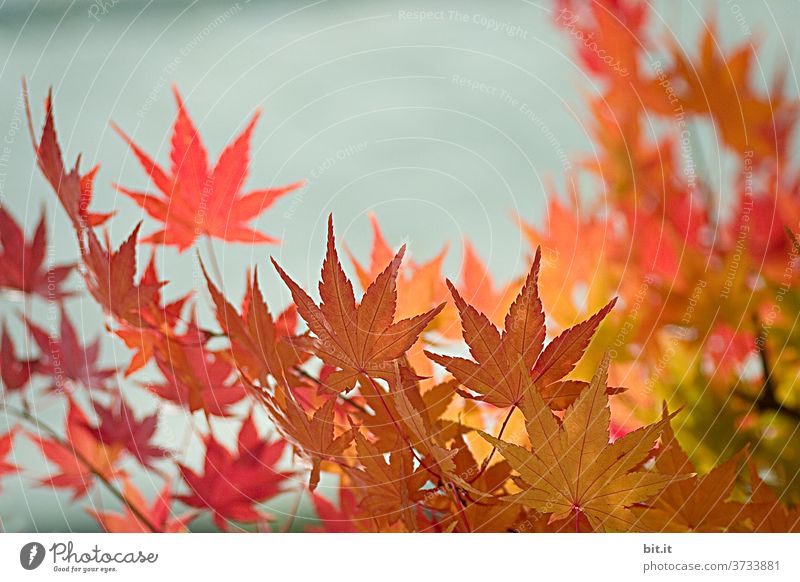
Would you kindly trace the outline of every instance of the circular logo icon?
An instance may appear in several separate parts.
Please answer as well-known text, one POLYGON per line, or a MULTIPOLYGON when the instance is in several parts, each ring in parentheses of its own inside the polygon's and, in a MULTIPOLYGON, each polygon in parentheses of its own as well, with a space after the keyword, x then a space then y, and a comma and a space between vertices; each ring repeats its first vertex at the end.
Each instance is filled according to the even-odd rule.
POLYGON ((30 542, 23 546, 20 552, 20 562, 23 568, 27 570, 33 570, 41 565, 45 557, 46 552, 44 547, 41 543, 35 542, 30 542))

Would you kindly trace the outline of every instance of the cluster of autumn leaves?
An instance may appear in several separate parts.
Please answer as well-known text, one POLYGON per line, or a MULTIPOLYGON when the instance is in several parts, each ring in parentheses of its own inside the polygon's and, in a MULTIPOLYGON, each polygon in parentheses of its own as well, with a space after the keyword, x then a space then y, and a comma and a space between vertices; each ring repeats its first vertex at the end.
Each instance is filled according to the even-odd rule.
MULTIPOLYGON (((220 529, 297 528, 294 515, 281 524, 263 506, 289 490, 310 497, 316 513, 314 531, 504 532, 609 531, 798 531, 799 461, 792 447, 800 420, 794 389, 798 362, 793 319, 800 301, 796 288, 794 231, 798 224, 798 183, 786 179, 787 145, 798 111, 778 85, 768 99, 751 87, 752 46, 725 55, 716 47, 712 29, 703 36, 698 63, 675 49, 668 65, 649 63, 646 5, 619 0, 577 4, 564 0, 556 22, 568 24, 581 61, 604 91, 590 103, 598 154, 580 167, 597 181, 603 195, 587 202, 571 178, 567 203, 552 193, 545 225, 519 224, 531 244, 531 267, 522 279, 497 286, 468 242, 456 284, 441 276, 445 250, 423 264, 393 250, 373 217, 374 243, 368 264, 348 253, 357 285, 345 273, 330 220, 317 300, 273 260, 293 300, 288 309, 274 316, 259 285, 259 266, 247 275, 245 297, 235 306, 208 256, 202 270, 217 326, 199 323, 190 294, 168 302, 153 257, 138 277, 139 242, 189 249, 200 236, 250 244, 277 242, 248 223, 302 184, 244 192, 256 115, 213 165, 178 93, 168 169, 161 166, 118 128, 157 193, 117 186, 161 228, 140 241, 140 223, 115 251, 101 227, 113 215, 90 212, 96 167, 86 174, 66 166, 58 143, 49 96, 42 131, 33 137, 38 165, 74 226, 85 287, 106 315, 107 328, 131 350, 125 370, 101 366, 98 340, 83 346, 63 306, 57 333, 23 319, 39 357, 21 360, 4 326, 0 348, 4 411, 25 423, 0 438, 0 475, 19 469, 1 461, 13 452, 12 441, 24 430, 56 469, 41 483, 83 497, 98 483, 120 499, 121 513, 89 510, 107 531, 182 531, 200 514, 209 514, 220 529), (155 396, 203 417, 230 417, 244 399, 251 402, 233 448, 221 443, 210 422, 201 436, 206 452, 201 470, 182 464, 178 442, 168 451, 153 443, 160 414, 136 417, 118 383, 150 366, 164 378, 146 386, 155 396), (735 217, 725 223, 714 214, 712 189, 692 160, 691 131, 704 120, 719 130, 720 147, 738 161, 735 217), (29 393, 32 378, 44 378, 46 397, 65 401, 65 429, 52 427, 38 418, 29 393), (149 503, 122 466, 127 459, 165 482, 162 491, 149 503), (265 410, 278 434, 265 437, 255 421, 265 410), (663 135, 651 135, 655 117, 666 121, 663 135), (624 64, 602 59, 598 47, 624 64)), ((63 286, 76 265, 47 266, 44 216, 30 240, 6 210, 0 209, 3 253, 0 286, 60 306, 72 295, 63 286)))
MULTIPOLYGON (((628 389, 613 400, 612 423, 623 432, 657 419, 664 399, 672 409, 688 407, 674 422, 677 435, 701 475, 746 449, 750 461, 789 506, 800 502, 800 400, 796 389, 797 365, 798 248, 793 234, 800 230, 800 181, 791 149, 800 108, 785 86, 784 71, 759 74, 759 41, 750 38, 728 50, 730 39, 719 33, 714 18, 702 23, 697 50, 690 50, 657 25, 646 3, 619 0, 604 2, 559 2, 556 21, 564 26, 575 44, 580 63, 592 78, 598 93, 588 101, 594 154, 581 160, 568 182, 566 198, 551 194, 545 228, 522 224, 532 246, 541 245, 545 256, 541 277, 542 299, 559 327, 572 323, 580 309, 597 310, 614 294, 619 302, 601 327, 596 343, 611 353, 610 382, 628 389), (595 183, 599 195, 588 197, 577 191, 585 183, 595 183), (625 76, 604 60, 609 54, 623 63, 625 76)), ((743 469, 726 494, 747 498, 753 490, 743 469)), ((577 369, 585 378, 603 358, 600 348, 587 355, 577 369)))

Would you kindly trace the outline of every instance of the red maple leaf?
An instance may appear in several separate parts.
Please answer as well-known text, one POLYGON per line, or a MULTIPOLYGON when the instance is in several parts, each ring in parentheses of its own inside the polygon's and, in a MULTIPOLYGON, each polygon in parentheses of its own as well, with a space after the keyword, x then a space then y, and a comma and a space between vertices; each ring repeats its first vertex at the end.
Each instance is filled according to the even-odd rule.
POLYGON ((140 222, 116 251, 112 251, 109 240, 102 244, 92 229, 87 230, 87 241, 85 247, 81 248, 85 269, 84 277, 89 291, 105 312, 112 315, 120 322, 137 327, 147 327, 147 321, 143 319, 142 309, 153 304, 158 298, 158 289, 165 283, 144 278, 137 284, 135 281, 137 269, 136 259, 137 251, 137 238, 141 224, 140 222))
POLYGON ((358 503, 356 497, 350 489, 344 487, 340 487, 339 492, 339 506, 338 508, 329 500, 317 493, 312 494, 312 501, 318 518, 322 524, 322 527, 309 529, 313 532, 338 533, 355 533, 358 531, 354 523, 358 503))
POLYGON ((83 497, 92 485, 96 475, 108 480, 125 474, 116 468, 122 448, 118 445, 107 446, 97 440, 88 428, 85 413, 70 399, 66 421, 65 438, 60 440, 54 436, 43 438, 39 434, 29 433, 29 438, 39 445, 45 457, 60 468, 58 473, 40 481, 40 485, 73 490, 72 500, 83 497))
POLYGON ((70 294, 61 287, 75 265, 61 265, 46 269, 45 260, 47 245, 47 237, 45 215, 43 211, 34 233, 33 238, 26 242, 24 231, 4 208, 0 207, 0 243, 2 247, 0 254, 0 288, 12 289, 28 294, 36 294, 48 300, 59 301, 70 294))
POLYGON ((132 190, 118 185, 118 190, 131 198, 153 218, 163 223, 164 228, 149 236, 145 242, 176 246, 182 251, 190 247, 197 238, 202 235, 234 242, 261 243, 277 243, 276 239, 249 228, 248 223, 259 216, 282 196, 302 186, 304 182, 297 182, 284 186, 241 193, 248 174, 251 135, 259 116, 257 111, 242 133, 222 153, 213 168, 209 165, 207 152, 178 92, 174 89, 178 110, 171 141, 171 168, 167 172, 145 153, 119 127, 113 127, 128 144, 160 194, 132 190))
MULTIPOLYGON (((164 283, 159 280, 155 264, 155 253, 153 253, 147 267, 140 280, 139 287, 153 290, 152 298, 150 302, 141 305, 138 311, 138 322, 142 327, 123 323, 115 332, 134 353, 125 372, 126 377, 132 374, 146 365, 153 356, 156 349, 167 340, 180 338, 175 329, 181 321, 181 315, 188 300, 192 295, 189 293, 169 303, 163 303, 161 288, 164 283)), ((190 323, 189 329, 193 329, 190 323)))
MULTIPOLYGON (((157 532, 164 533, 178 533, 186 531, 187 525, 197 516, 197 512, 189 512, 180 516, 176 516, 171 509, 172 497, 170 491, 171 483, 167 482, 155 499, 152 505, 148 505, 141 493, 130 481, 126 479, 123 488, 123 493, 128 503, 134 506, 157 532)), ((90 508, 86 511, 95 518, 107 533, 148 533, 152 531, 130 508, 125 506, 122 513, 101 512, 90 508)))
POLYGON ((13 440, 16 432, 13 430, 0 437, 0 477, 7 474, 15 473, 18 471, 18 467, 12 464, 7 463, 4 460, 13 449, 13 440))
POLYGON ((98 418, 98 422, 96 426, 87 423, 87 427, 98 441, 110 447, 118 445, 131 454, 145 467, 152 468, 152 462, 165 456, 167 451, 162 448, 151 443, 158 426, 158 414, 147 416, 138 421, 133 411, 127 404, 124 399, 120 399, 117 407, 112 406, 106 407, 96 402, 92 403, 98 418))
POLYGON ((77 384, 91 390, 108 390, 107 381, 116 374, 117 369, 101 367, 99 363, 100 345, 100 335, 88 345, 82 345, 74 327, 62 307, 59 337, 53 337, 40 327, 25 319, 30 333, 41 351, 41 360, 39 372, 51 378, 50 391, 73 391, 77 384))
POLYGON ((649 12, 646 4, 624 0, 599 0, 595 2, 575 4, 572 0, 559 0, 557 4, 556 23, 572 31, 579 56, 585 69, 597 77, 627 76, 631 73, 636 73, 638 69, 636 59, 646 39, 647 19, 649 12))
POLYGON ((9 391, 22 390, 28 383, 31 377, 39 368, 39 359, 21 360, 17 358, 15 347, 7 330, 4 322, 2 326, 2 335, 0 339, 0 379, 2 379, 4 388, 9 391))
POLYGON ((211 280, 203 267, 208 288, 216 310, 216 319, 231 344, 225 355, 237 368, 250 384, 267 385, 267 375, 282 379, 292 378, 291 369, 302 362, 304 355, 288 343, 287 339, 294 334, 297 326, 297 312, 294 304, 275 319, 271 316, 258 282, 258 270, 254 271, 252 278, 248 276, 245 296, 243 301, 240 315, 219 289, 211 280))
POLYGON ((271 517, 256 508, 254 504, 266 501, 280 493, 282 484, 294 473, 276 470, 275 466, 283 454, 286 444, 282 439, 270 442, 259 436, 251 414, 243 423, 239 432, 237 449, 234 454, 222 445, 210 434, 205 438, 206 452, 203 475, 199 475, 187 467, 179 464, 182 476, 191 490, 191 494, 176 497, 191 507, 208 509, 212 512, 215 523, 223 530, 228 529, 228 521, 251 523, 267 520, 271 517))
POLYGON ((88 211, 93 195, 93 182, 99 167, 95 167, 82 177, 79 170, 80 155, 71 170, 67 170, 64 164, 61 150, 58 144, 53 115, 52 90, 48 92, 45 102, 45 121, 40 137, 37 141, 33 125, 27 89, 23 81, 23 90, 29 130, 34 147, 39 168, 53 189, 76 229, 82 231, 87 226, 98 226, 109 219, 114 213, 99 214, 88 211))
POLYGON ((207 350, 199 339, 191 340, 193 333, 189 332, 178 341, 169 342, 169 350, 163 353, 159 350, 155 354, 155 362, 165 379, 165 383, 149 385, 149 389, 159 397, 187 408, 191 411, 203 410, 209 415, 228 416, 230 406, 242 400, 247 393, 236 375, 234 366, 214 352, 207 350))

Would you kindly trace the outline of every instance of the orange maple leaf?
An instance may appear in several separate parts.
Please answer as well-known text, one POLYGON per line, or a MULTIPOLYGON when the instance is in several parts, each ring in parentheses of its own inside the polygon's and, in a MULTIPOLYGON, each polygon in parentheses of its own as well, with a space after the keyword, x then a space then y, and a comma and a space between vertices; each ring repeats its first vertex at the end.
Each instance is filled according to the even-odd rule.
POLYGON ((142 328, 120 320, 120 326, 113 331, 131 349, 135 351, 125 372, 126 377, 141 369, 149 362, 160 345, 178 338, 176 327, 181 323, 181 315, 191 295, 191 292, 169 303, 163 303, 161 288, 167 283, 160 280, 155 265, 155 253, 152 253, 149 263, 138 284, 139 289, 150 290, 155 288, 151 301, 140 306, 138 312, 138 316, 135 320, 142 328))
POLYGON ((277 243, 277 239, 263 234, 249 227, 247 223, 259 216, 284 195, 301 187, 304 182, 296 182, 285 186, 240 193, 248 175, 251 136, 260 113, 256 113, 236 140, 223 151, 213 168, 209 166, 207 152, 178 92, 174 89, 178 112, 173 131, 170 156, 171 167, 169 172, 159 166, 118 127, 113 127, 130 147, 158 191, 158 195, 133 190, 117 185, 118 190, 132 199, 152 217, 163 223, 164 228, 146 238, 145 242, 175 246, 181 251, 190 247, 199 236, 204 235, 232 242, 261 243, 277 243))
POLYGON ((729 500, 735 483, 742 456, 741 452, 703 476, 696 475, 696 469, 680 446, 672 429, 665 408, 663 416, 665 420, 661 439, 662 443, 655 460, 655 469, 663 474, 685 475, 686 478, 669 485, 642 508, 634 508, 634 513, 638 516, 637 531, 674 532, 715 532, 726 531, 743 517, 741 504, 729 500))
POLYGON ((675 64, 671 74, 672 79, 683 84, 684 88, 680 94, 682 103, 691 112, 711 116, 717 125, 726 144, 743 157, 753 154, 776 159, 785 151, 790 134, 789 130, 797 119, 798 107, 784 96, 781 76, 777 77, 776 86, 770 89, 768 97, 761 97, 753 87, 751 77, 756 48, 751 42, 743 43, 730 54, 724 54, 717 43, 715 26, 707 26, 701 39, 699 62, 691 62, 686 56, 683 48, 676 46, 672 51, 675 64))
POLYGON ((394 322, 397 300, 396 280, 405 249, 403 246, 382 273, 375 279, 364 294, 360 304, 356 305, 352 283, 343 271, 336 249, 331 216, 328 225, 327 253, 322 270, 322 278, 319 288, 322 303, 318 306, 304 290, 287 275, 274 259, 272 261, 279 274, 288 287, 300 314, 315 337, 301 336, 292 342, 299 348, 313 353, 326 363, 338 369, 326 378, 326 385, 336 393, 354 388, 359 374, 388 379, 393 379, 393 362, 403 356, 417 340, 420 334, 443 308, 443 304, 420 315, 394 322))
POLYGON ((125 478, 122 492, 127 502, 138 510, 141 515, 148 521, 149 525, 143 522, 130 507, 125 506, 122 513, 115 513, 87 508, 87 512, 95 518, 107 533, 151 533, 154 528, 156 532, 169 533, 178 533, 186 531, 187 525, 198 516, 198 512, 194 511, 178 516, 174 516, 171 506, 172 496, 170 492, 171 484, 168 480, 162 490, 153 501, 152 505, 148 505, 141 492, 129 480, 125 478))
POLYGON ((293 377, 292 368, 303 361, 303 355, 286 341, 293 329, 289 330, 281 327, 278 321, 274 320, 269 311, 258 282, 258 271, 256 270, 247 285, 247 291, 240 315, 214 284, 203 266, 207 285, 216 309, 216 319, 231 343, 227 353, 230 359, 247 379, 250 384, 263 386, 267 386, 268 375, 288 384, 293 377))
POLYGON ((537 281, 541 256, 538 248, 533 263, 524 285, 505 318, 505 329, 502 335, 486 316, 467 303, 448 280, 449 286, 461 318, 464 338, 475 361, 459 357, 447 356, 426 352, 429 358, 446 368, 459 382, 479 396, 462 393, 465 397, 488 402, 501 408, 519 406, 526 394, 533 389, 538 389, 554 409, 566 408, 586 386, 585 382, 564 379, 574 368, 588 346, 597 327, 616 303, 614 299, 589 319, 564 331, 545 347, 546 327, 537 281))
POLYGON ((82 250, 85 268, 84 277, 89 291, 106 313, 110 314, 122 322, 137 327, 147 327, 147 322, 142 319, 142 307, 151 305, 157 296, 158 290, 164 283, 156 281, 142 280, 137 285, 135 281, 137 269, 136 262, 138 232, 142 223, 139 223, 116 251, 112 251, 108 242, 103 246, 92 228, 87 230, 87 244, 82 250))
POLYGON ((770 487, 759 477, 758 472, 754 464, 750 461, 749 466, 751 489, 750 501, 744 508, 744 515, 749 521, 748 531, 778 533, 800 533, 800 508, 796 507, 790 510, 780 501, 770 487))
POLYGON ((59 467, 59 473, 41 480, 41 485, 72 490, 72 499, 74 500, 85 495, 93 484, 95 475, 107 480, 124 475, 124 471, 119 470, 116 465, 124 448, 118 444, 107 446, 97 439, 90 429, 85 414, 77 405, 70 400, 66 421, 66 438, 62 440, 53 438, 46 438, 29 432, 28 437, 40 447, 45 457, 59 467))
POLYGON ((268 399, 263 400, 278 430, 300 455, 311 462, 312 467, 309 479, 309 487, 312 492, 319 482, 322 462, 326 460, 341 461, 341 457, 352 441, 352 432, 348 431, 337 435, 334 417, 335 398, 331 398, 316 410, 311 417, 288 393, 283 393, 280 398, 268 399))
POLYGON ((343 466, 346 474, 353 483, 351 489, 359 501, 358 507, 371 515, 376 522, 387 528, 399 522, 409 531, 415 531, 417 527, 417 518, 412 502, 415 495, 429 478, 428 472, 422 469, 414 470, 413 455, 410 449, 402 448, 385 455, 356 430, 355 434, 358 460, 360 467, 343 466))
POLYGON ((561 425, 536 390, 527 393, 523 406, 528 434, 533 447, 531 451, 481 432, 481 436, 493 445, 521 477, 517 482, 523 492, 507 499, 551 515, 551 522, 573 517, 578 531, 581 518, 586 518, 595 531, 631 529, 637 520, 629 508, 657 494, 673 481, 685 477, 640 470, 640 465, 648 456, 667 420, 663 420, 632 432, 610 445, 608 428, 610 419, 606 389, 608 361, 606 357, 591 383, 565 413, 561 425))

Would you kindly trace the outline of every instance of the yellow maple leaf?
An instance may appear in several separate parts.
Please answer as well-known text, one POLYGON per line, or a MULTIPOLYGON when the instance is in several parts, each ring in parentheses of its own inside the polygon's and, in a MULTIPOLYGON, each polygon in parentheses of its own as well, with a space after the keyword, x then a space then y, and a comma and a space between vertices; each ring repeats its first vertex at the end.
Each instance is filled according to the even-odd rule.
POLYGON ((640 465, 645 460, 667 421, 663 420, 632 432, 612 444, 609 440, 608 426, 610 419, 606 389, 608 362, 606 357, 589 386, 567 410, 561 423, 536 391, 529 391, 523 407, 532 451, 481 432, 481 436, 497 447, 498 451, 520 475, 517 484, 524 490, 509 499, 550 515, 551 522, 573 517, 577 525, 584 516, 595 531, 629 530, 637 521, 629 508, 655 495, 671 483, 687 476, 658 473, 641 469, 640 465))

